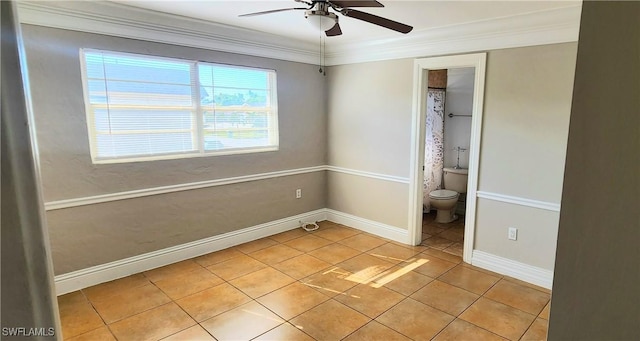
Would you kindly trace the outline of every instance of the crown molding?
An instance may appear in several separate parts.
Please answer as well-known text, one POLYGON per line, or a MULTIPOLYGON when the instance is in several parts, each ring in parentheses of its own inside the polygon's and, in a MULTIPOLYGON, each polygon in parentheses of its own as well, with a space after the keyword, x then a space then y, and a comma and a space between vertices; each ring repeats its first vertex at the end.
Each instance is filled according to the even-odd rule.
POLYGON ((20 1, 18 5, 18 16, 21 23, 114 36, 227 52, 313 64, 320 60, 316 45, 306 42, 263 32, 210 22, 203 20, 158 12, 106 1, 62 1, 30 2, 20 1))
POLYGON ((570 42, 574 42, 578 40, 581 9, 581 5, 577 5, 550 10, 534 12, 513 16, 411 32, 411 34, 397 38, 345 44, 328 48, 326 59, 328 65, 336 65, 405 58, 425 57, 519 47, 570 42))
MULTIPOLYGON (((313 64, 317 63, 319 56, 316 44, 257 31, 143 9, 112 2, 72 1, 21 2, 17 3, 21 23, 137 39, 270 58, 313 64)), ((404 58, 424 57, 449 54, 578 41, 581 5, 556 9, 444 27, 415 31, 408 35, 391 39, 387 38, 362 42, 349 42, 328 46, 325 58, 327 66, 404 58)))

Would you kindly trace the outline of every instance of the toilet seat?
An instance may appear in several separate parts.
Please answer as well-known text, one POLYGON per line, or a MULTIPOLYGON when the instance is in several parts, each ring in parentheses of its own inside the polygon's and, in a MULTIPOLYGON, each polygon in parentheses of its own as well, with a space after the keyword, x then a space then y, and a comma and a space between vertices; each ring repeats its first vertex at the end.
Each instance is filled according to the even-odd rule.
POLYGON ((455 199, 459 194, 458 192, 444 189, 445 190, 435 190, 429 193, 429 199, 442 200, 455 199))

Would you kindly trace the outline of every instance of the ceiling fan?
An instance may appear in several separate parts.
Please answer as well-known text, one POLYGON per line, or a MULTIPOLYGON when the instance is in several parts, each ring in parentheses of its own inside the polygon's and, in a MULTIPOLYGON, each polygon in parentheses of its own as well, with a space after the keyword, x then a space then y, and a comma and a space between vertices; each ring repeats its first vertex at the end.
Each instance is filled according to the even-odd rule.
POLYGON ((287 8, 251 13, 240 15, 242 17, 254 16, 293 10, 305 10, 305 17, 313 25, 325 32, 327 36, 337 36, 342 34, 337 15, 329 10, 330 9, 345 16, 357 19, 390 29, 405 34, 411 31, 413 27, 402 23, 350 8, 353 7, 385 7, 380 2, 373 0, 294 0, 294 1, 308 5, 308 7, 287 8))

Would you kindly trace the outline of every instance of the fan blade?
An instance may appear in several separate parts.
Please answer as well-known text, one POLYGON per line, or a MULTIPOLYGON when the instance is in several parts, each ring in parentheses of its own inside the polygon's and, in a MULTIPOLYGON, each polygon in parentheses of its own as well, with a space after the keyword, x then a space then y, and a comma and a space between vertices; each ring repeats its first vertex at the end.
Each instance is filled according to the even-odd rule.
POLYGON ((384 7, 384 5, 377 1, 373 0, 329 0, 329 2, 341 8, 354 7, 384 7))
POLYGON ((393 30, 400 32, 405 34, 410 32, 414 27, 407 25, 388 19, 371 14, 351 9, 344 9, 340 11, 343 15, 361 20, 377 25, 393 30))
POLYGON ((340 27, 338 23, 336 23, 332 28, 326 31, 325 32, 328 37, 342 35, 342 32, 340 27))
POLYGON ((286 8, 284 9, 279 9, 266 11, 251 13, 239 15, 239 17, 246 17, 255 16, 273 13, 285 11, 296 10, 307 10, 307 8, 286 8))

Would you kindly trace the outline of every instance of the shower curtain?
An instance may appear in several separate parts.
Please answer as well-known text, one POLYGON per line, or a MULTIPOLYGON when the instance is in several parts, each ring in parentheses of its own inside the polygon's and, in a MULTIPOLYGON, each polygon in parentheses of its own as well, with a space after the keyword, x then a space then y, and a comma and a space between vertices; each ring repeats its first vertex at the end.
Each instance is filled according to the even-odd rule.
POLYGON ((427 95, 427 106, 426 123, 425 146, 424 169, 423 192, 423 197, 424 211, 429 213, 430 207, 429 194, 430 192, 441 188, 443 169, 443 151, 444 119, 445 89, 441 89, 429 88, 427 95))

